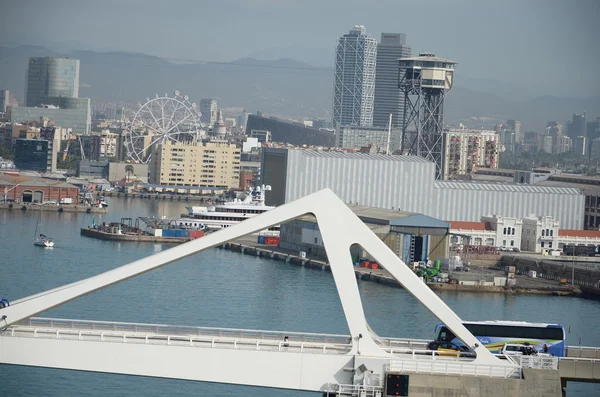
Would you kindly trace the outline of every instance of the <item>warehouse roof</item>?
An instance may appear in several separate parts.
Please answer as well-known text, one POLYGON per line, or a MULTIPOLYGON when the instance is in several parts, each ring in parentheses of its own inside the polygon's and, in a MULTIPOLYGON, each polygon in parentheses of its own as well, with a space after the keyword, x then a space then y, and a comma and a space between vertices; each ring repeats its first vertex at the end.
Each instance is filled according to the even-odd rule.
POLYGON ((489 222, 481 222, 459 221, 450 221, 450 228, 454 230, 477 230, 482 231, 493 230, 489 222))
POLYGON ((0 185, 9 185, 13 186, 18 184, 19 185, 31 187, 52 187, 73 188, 77 187, 59 180, 53 179, 41 178, 25 176, 21 175, 17 176, 4 174, 0 174, 0 185))
POLYGON ((596 230, 579 230, 563 229, 559 229, 558 231, 558 235, 562 237, 581 237, 596 238, 600 238, 600 231, 596 230))
POLYGON ((530 185, 510 183, 489 183, 473 182, 451 181, 436 181, 434 185, 436 189, 454 189, 461 190, 484 191, 509 192, 535 193, 550 194, 581 195, 582 193, 581 189, 562 187, 554 187, 534 185, 535 186, 530 185))
POLYGON ((346 159, 369 160, 374 160, 395 161, 402 162, 425 163, 433 163, 423 158, 416 156, 394 155, 372 154, 356 152, 328 151, 304 149, 300 149, 303 156, 310 157, 331 158, 346 159))

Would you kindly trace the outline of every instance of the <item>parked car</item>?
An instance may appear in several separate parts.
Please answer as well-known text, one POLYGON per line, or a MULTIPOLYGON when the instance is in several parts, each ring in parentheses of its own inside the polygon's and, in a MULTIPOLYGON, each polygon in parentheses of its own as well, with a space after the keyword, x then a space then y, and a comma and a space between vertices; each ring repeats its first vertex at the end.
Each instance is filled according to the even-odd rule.
POLYGON ((454 343, 450 342, 444 342, 432 341, 427 346, 427 350, 437 351, 440 356, 450 356, 471 357, 475 357, 474 353, 470 352, 469 348, 465 346, 460 346, 454 343))
POLYGON ((520 249, 517 247, 512 247, 512 251, 515 252, 520 252, 520 249))

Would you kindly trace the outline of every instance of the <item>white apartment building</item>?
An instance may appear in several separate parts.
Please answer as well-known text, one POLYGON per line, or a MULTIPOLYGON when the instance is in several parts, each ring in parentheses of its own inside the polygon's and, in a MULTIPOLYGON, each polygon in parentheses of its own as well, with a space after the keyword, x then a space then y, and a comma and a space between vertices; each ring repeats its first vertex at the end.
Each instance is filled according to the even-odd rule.
POLYGON ((544 216, 538 217, 534 215, 530 215, 522 219, 523 229, 521 243, 521 248, 525 251, 529 251, 539 253, 544 249, 559 249, 559 222, 555 220, 550 216, 544 216))
POLYGON ((117 151, 116 149, 117 147, 118 134, 110 132, 109 130, 103 130, 100 134, 100 145, 99 149, 101 158, 109 158, 116 157, 117 151))
POLYGON ((168 141, 153 148, 149 169, 150 176, 149 183, 167 186, 195 186, 233 188, 239 188, 240 158, 240 150, 237 146, 226 141, 212 140, 213 141, 184 143, 168 141))
POLYGON ((481 222, 449 221, 451 237, 450 244, 454 246, 469 244, 477 246, 483 245, 487 246, 504 247, 508 249, 517 248, 522 251, 542 253, 552 250, 563 250, 565 245, 591 245, 600 246, 600 230, 583 230, 559 229, 560 223, 551 216, 542 216, 530 215, 521 219, 499 216, 489 216, 481 218, 481 222))
POLYGON ((464 244, 494 246, 497 247, 516 248, 521 249, 522 219, 494 215, 481 217, 481 222, 464 222, 450 221, 450 233, 454 235, 450 239, 452 245, 460 245, 464 244))
POLYGON ((478 168, 498 168, 498 155, 499 137, 497 132, 490 130, 456 129, 449 129, 444 132, 444 137, 445 154, 443 168, 443 173, 450 179, 460 178, 471 174, 478 168))

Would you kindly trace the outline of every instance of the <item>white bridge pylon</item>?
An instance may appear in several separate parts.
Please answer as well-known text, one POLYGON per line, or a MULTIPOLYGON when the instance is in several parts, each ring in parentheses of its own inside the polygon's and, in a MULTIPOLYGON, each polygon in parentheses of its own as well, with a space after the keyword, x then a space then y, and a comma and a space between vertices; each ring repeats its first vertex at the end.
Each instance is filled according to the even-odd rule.
POLYGON ((427 308, 477 355, 474 363, 488 365, 502 365, 501 361, 490 353, 462 324, 461 319, 390 250, 331 190, 325 189, 246 220, 234 226, 133 262, 95 276, 60 287, 14 301, 11 306, 0 309, 0 330, 87 294, 166 265, 170 263, 246 235, 310 214, 316 217, 333 276, 352 339, 353 348, 349 355, 379 358, 392 358, 391 353, 384 351, 375 341, 366 320, 353 267, 350 248, 354 244, 358 244, 372 255, 398 282, 427 308))

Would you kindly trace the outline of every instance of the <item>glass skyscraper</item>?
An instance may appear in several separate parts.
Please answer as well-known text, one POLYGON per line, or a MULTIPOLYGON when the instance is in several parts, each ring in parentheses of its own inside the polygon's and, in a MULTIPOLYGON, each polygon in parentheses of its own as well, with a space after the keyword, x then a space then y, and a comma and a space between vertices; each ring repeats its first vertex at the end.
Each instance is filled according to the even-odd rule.
POLYGON ((367 36, 365 27, 361 25, 356 25, 349 32, 338 39, 336 47, 333 104, 333 119, 334 125, 348 125, 371 126, 373 122, 373 114, 375 83, 375 71, 377 47, 377 42, 374 38, 367 36))
POLYGON ((43 58, 30 57, 27 74, 26 103, 26 107, 33 107, 43 105, 56 105, 55 98, 61 97, 74 98, 78 98, 79 94, 79 79, 80 61, 75 59, 42 57, 43 58))
POLYGON ((399 69, 398 58, 411 57, 411 47, 406 44, 406 35, 398 33, 382 33, 380 42, 377 46, 376 69, 373 126, 386 127, 389 121, 390 114, 392 114, 392 127, 402 127, 404 115, 404 95, 398 87, 399 77, 399 69))

